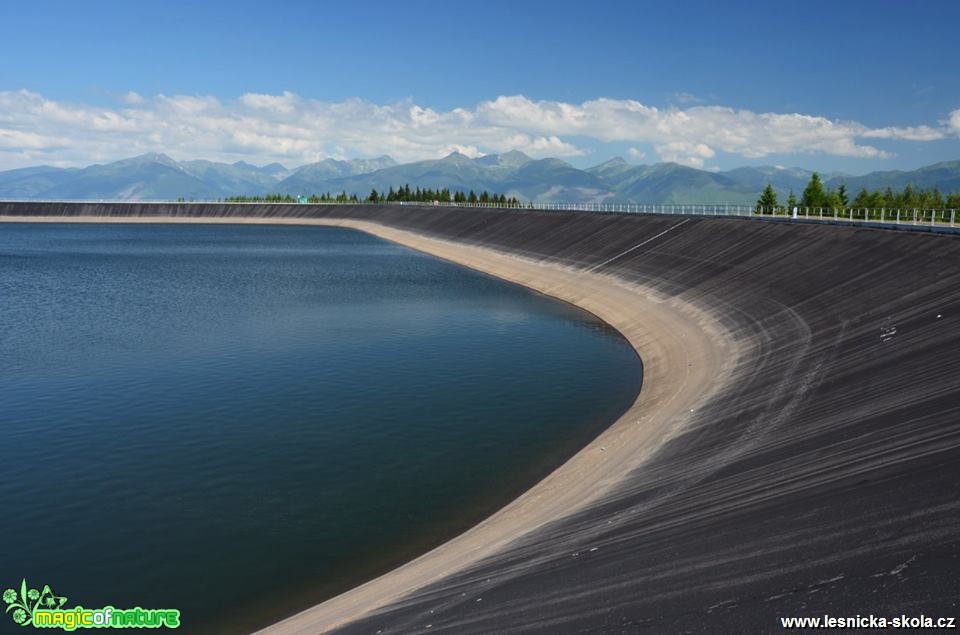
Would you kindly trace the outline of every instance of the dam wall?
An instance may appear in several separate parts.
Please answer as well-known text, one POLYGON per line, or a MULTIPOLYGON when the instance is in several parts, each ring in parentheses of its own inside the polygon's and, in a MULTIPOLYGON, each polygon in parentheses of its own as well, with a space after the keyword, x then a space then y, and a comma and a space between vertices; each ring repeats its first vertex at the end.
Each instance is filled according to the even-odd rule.
POLYGON ((850 226, 697 217, 364 205, 0 203, 0 216, 347 218, 369 221, 459 243, 482 246, 579 271, 599 273, 642 286, 663 299, 680 298, 708 310, 742 346, 732 387, 692 413, 690 424, 600 501, 512 543, 502 552, 344 627, 343 632, 407 633, 424 629, 456 633, 565 632, 727 632, 780 630, 780 616, 957 616, 960 550, 960 237, 850 226))

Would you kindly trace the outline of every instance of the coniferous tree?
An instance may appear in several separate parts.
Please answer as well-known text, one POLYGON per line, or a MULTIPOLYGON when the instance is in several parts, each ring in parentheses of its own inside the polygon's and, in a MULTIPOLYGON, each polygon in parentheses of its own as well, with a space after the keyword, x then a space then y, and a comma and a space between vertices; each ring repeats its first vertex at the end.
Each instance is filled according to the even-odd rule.
POLYGON ((858 193, 854 199, 852 205, 855 208, 866 208, 871 206, 872 200, 872 196, 865 186, 858 193))
POLYGON ((771 184, 769 182, 759 198, 756 205, 756 212, 761 214, 765 210, 772 210, 779 206, 777 195, 771 184))
POLYGON ((871 194, 866 207, 874 209, 887 208, 891 207, 892 195, 889 198, 878 190, 871 194))
POLYGON ((824 206, 831 209, 839 209, 843 207, 842 200, 838 191, 828 190, 827 193, 824 206))
POLYGON ((901 202, 899 207, 905 207, 909 208, 918 207, 916 193, 912 185, 908 184, 904 189, 901 196, 901 202))
MULTIPOLYGON (((882 195, 882 202, 881 207, 894 207, 897 202, 897 198, 894 193, 891 187, 888 186, 885 191, 882 195)), ((880 197, 877 197, 877 200, 874 202, 880 202, 880 197)))
POLYGON ((944 208, 944 199, 939 187, 940 186, 936 186, 933 191, 931 195, 931 204, 930 206, 936 209, 940 209, 944 208))
POLYGON ((804 191, 801 198, 800 206, 814 208, 825 207, 827 202, 827 196, 818 173, 814 172, 811 177, 811 179, 804 191))

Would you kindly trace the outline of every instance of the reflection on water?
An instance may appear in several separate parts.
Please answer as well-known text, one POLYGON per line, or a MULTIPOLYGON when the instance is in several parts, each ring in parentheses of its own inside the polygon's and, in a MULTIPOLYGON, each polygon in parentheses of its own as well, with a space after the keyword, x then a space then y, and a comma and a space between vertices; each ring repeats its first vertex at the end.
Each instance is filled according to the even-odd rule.
POLYGON ((76 604, 180 608, 185 632, 213 632, 268 622, 392 566, 474 523, 517 494, 594 436, 630 404, 639 382, 640 365, 625 341, 585 313, 499 281, 347 229, 293 227, 0 225, 0 458, 4 481, 0 561, 0 588, 27 581, 51 585, 76 604))

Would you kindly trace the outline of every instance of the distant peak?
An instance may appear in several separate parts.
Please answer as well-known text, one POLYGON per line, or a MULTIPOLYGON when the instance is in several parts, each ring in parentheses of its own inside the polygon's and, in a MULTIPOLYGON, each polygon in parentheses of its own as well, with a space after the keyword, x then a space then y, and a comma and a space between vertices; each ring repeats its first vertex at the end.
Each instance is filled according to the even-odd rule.
POLYGON ((462 153, 458 151, 454 151, 449 154, 441 159, 442 161, 460 164, 466 163, 471 161, 471 159, 462 153))
POLYGON ((369 166, 392 166, 397 164, 391 157, 384 155, 379 157, 366 159, 354 159, 346 162, 358 165, 369 166))
POLYGON ((620 156, 616 156, 596 166, 597 169, 616 167, 629 166, 628 162, 620 156))
POLYGON ((163 153, 149 152, 132 158, 136 159, 148 161, 163 162, 175 162, 172 158, 167 155, 163 153))
POLYGON ((275 162, 261 167, 243 160, 239 160, 230 165, 234 167, 242 169, 260 172, 267 174, 276 174, 288 171, 282 164, 275 162))
POLYGON ((532 158, 518 150, 512 150, 500 155, 499 156, 499 162, 504 165, 508 166, 517 167, 521 166, 532 161, 532 158))
POLYGON ((474 162, 487 167, 498 166, 512 168, 520 167, 533 160, 529 156, 518 150, 513 150, 500 154, 488 154, 475 159, 474 162))
POLYGON ((164 153, 149 152, 129 158, 119 160, 114 162, 115 165, 129 165, 152 164, 159 164, 179 170, 184 170, 180 164, 164 153))

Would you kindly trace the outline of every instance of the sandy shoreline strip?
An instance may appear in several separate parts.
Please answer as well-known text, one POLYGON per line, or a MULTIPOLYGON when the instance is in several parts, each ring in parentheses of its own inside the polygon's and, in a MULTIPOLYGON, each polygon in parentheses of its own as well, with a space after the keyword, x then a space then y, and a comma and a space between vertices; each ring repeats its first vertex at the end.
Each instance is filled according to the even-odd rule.
POLYGON ((497 552, 512 541, 552 521, 582 509, 595 502, 684 427, 694 412, 731 381, 740 352, 732 337, 707 312, 677 298, 667 299, 642 286, 628 284, 615 277, 541 262, 485 248, 438 239, 369 222, 349 219, 102 217, 0 217, 0 222, 85 223, 182 223, 338 226, 351 228, 502 278, 573 304, 592 313, 620 332, 640 355, 644 365, 644 385, 635 403, 607 430, 558 469, 501 510, 469 530, 416 559, 366 583, 257 632, 264 635, 313 634, 326 632, 369 614, 403 597, 409 592, 435 582, 497 552))

